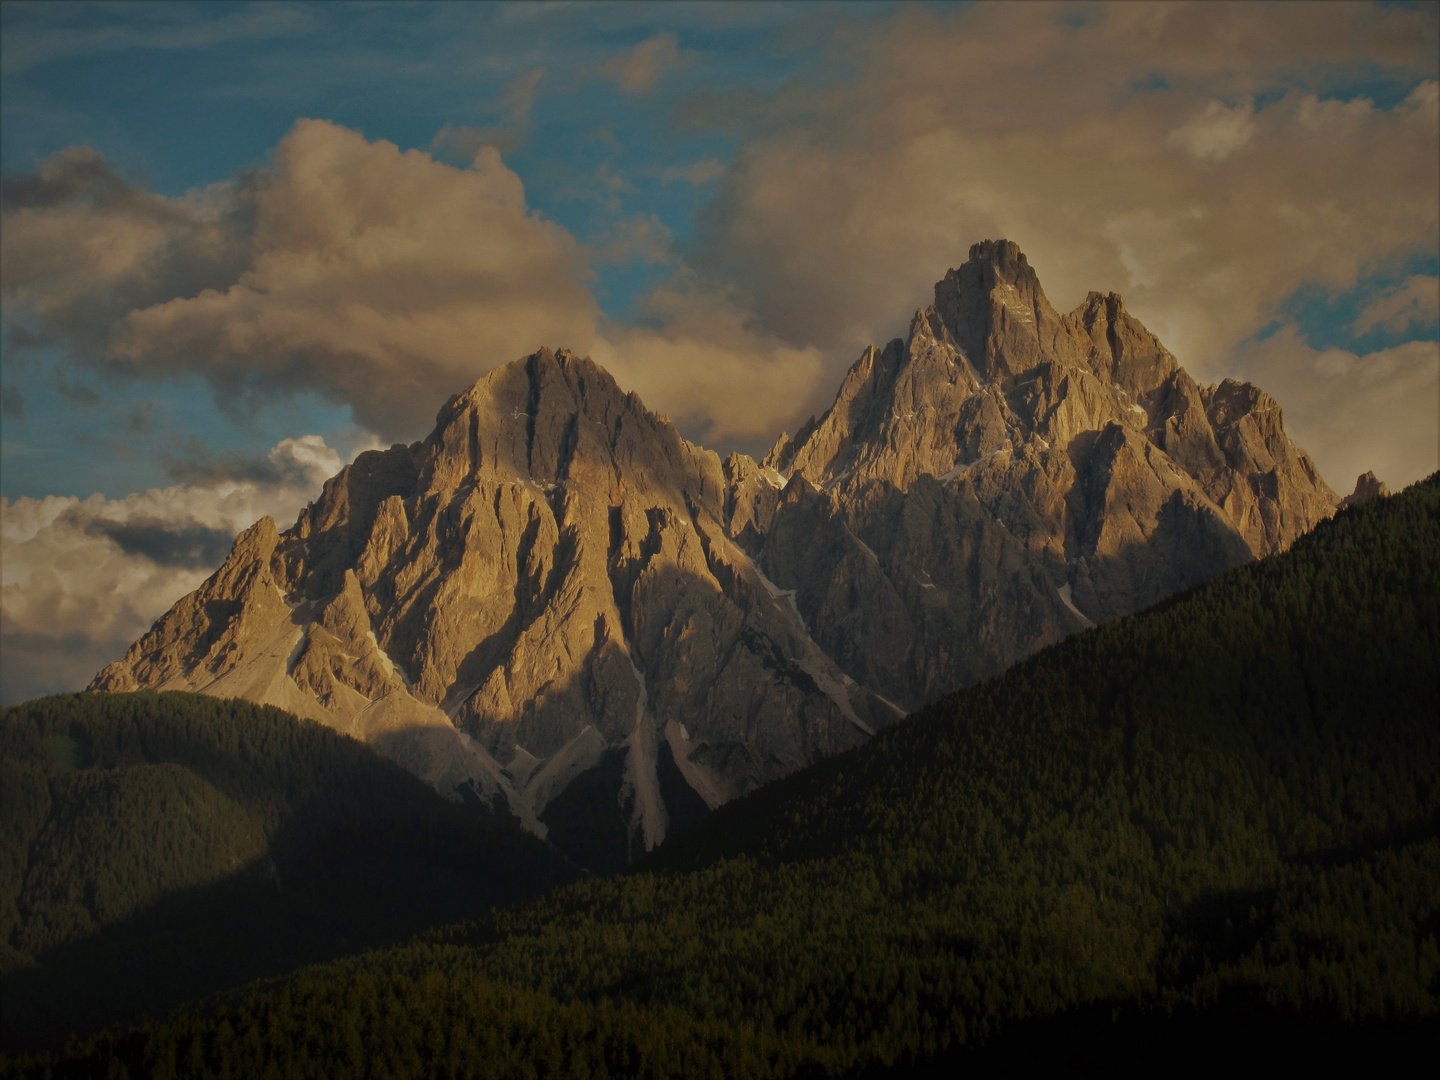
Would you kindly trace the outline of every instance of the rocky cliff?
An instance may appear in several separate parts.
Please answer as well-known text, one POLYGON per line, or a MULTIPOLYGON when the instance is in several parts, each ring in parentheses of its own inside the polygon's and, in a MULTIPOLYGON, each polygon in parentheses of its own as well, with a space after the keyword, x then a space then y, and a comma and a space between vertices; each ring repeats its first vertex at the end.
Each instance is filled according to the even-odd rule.
MULTIPOLYGON (((1281 550, 1336 509, 1337 499, 1306 454, 1287 439, 1276 401, 1247 383, 1200 387, 1114 295, 1090 294, 1076 310, 1061 317, 1049 304, 1030 265, 1012 242, 975 244, 966 263, 936 284, 934 305, 915 313, 907 338, 866 350, 848 373, 830 410, 791 440, 782 434, 759 471, 785 480, 785 489, 752 532, 763 536, 758 559, 779 586, 790 589, 822 648, 851 676, 906 708, 990 673, 1073 630, 1141 608, 1241 561, 1281 550)), ((729 463, 730 475, 748 475, 748 464, 729 463)))
POLYGON ((763 462, 699 449, 589 360, 548 349, 493 371, 446 404, 426 441, 357 457, 283 535, 266 518, 240 536, 227 563, 94 681, 92 689, 178 688, 275 704, 370 741, 444 792, 485 799, 594 867, 617 866, 657 843, 675 823, 865 738, 926 698, 986 675, 1076 629, 1141 607, 1246 559, 1282 549, 1334 509, 1338 499, 1285 434, 1277 404, 1248 383, 1199 387, 1115 296, 1092 295, 1072 314, 1057 315, 1015 244, 983 242, 935 287, 935 304, 915 314, 908 338, 866 350, 847 375, 831 409, 791 439, 782 435, 763 462))

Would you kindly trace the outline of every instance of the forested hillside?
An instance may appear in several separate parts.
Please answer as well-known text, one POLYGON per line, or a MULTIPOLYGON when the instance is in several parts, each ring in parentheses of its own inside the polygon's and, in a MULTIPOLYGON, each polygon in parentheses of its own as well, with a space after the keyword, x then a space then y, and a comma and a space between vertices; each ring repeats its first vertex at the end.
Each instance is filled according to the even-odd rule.
POLYGON ((838 756, 714 813, 622 877, 584 882, 391 949, 320 966, 127 1033, 106 1033, 54 1060, 11 1063, 11 1074, 30 1076, 788 1076, 869 1073, 957 1054, 988 1038, 1045 1041, 1043 1024, 1184 1019, 1190 1036, 1238 1008, 1332 1032, 1402 1034, 1440 1014, 1440 475, 1404 492, 1339 514, 1281 555, 1236 569, 1155 609, 1087 631, 1033 657, 994 680, 943 699, 859 750, 838 756))
POLYGON ((3 980, 5 1047, 60 1044, 70 1031, 125 1020, 310 962, 405 938, 433 924, 539 892, 574 876, 554 852, 481 807, 452 804, 363 744, 275 709, 191 694, 64 694, 0 711, 0 784, 3 788, 3 827, 0 831, 0 976, 3 980))

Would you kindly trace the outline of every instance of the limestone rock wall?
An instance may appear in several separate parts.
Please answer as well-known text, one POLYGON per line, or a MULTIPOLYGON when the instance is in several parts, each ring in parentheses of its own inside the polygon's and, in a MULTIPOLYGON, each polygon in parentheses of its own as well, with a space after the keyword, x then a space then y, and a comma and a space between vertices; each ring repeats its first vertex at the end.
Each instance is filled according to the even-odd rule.
POLYGON ((1338 505, 1307 456, 1287 439, 1277 403, 1248 383, 1200 387, 1115 296, 1092 294, 1071 314, 1056 314, 1016 245, 986 241, 936 285, 933 305, 915 313, 907 337, 865 350, 844 379, 832 407, 757 462, 739 453, 724 460, 688 441, 587 358, 546 350, 494 370, 445 404, 427 440, 358 456, 282 534, 268 518, 241 534, 226 564, 93 681, 94 689, 179 688, 276 704, 370 742, 451 796, 482 799, 596 868, 619 865, 662 840, 675 814, 718 804, 861 741, 927 699, 993 673, 1064 635, 1144 606, 1244 560, 1282 549, 1338 505))

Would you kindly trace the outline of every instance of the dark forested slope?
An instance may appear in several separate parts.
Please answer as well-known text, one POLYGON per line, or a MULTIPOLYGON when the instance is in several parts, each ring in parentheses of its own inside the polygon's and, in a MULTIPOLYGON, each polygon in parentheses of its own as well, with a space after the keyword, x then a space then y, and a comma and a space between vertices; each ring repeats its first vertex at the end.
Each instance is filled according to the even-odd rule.
POLYGON ((59 1062, 22 1065, 27 1075, 255 1075, 336 1076, 787 1075, 862 1071, 927 1060, 1048 1017, 1190 1017, 1189 1037, 1239 1005, 1337 1031, 1432 1022, 1440 1007, 1440 476, 1396 496, 1340 513, 1282 555, 1240 568, 1156 608, 1073 637, 988 682, 944 699, 871 742, 725 807, 663 847, 631 874, 577 885, 391 950, 310 969, 290 980, 126 1034, 104 1035, 59 1062))
POLYGON ((0 711, 0 950, 5 1046, 43 1045, 75 1030, 133 1017, 308 962, 407 937, 428 926, 551 887, 574 876, 552 851, 486 810, 452 804, 364 745, 272 708, 185 693, 58 695, 0 711))

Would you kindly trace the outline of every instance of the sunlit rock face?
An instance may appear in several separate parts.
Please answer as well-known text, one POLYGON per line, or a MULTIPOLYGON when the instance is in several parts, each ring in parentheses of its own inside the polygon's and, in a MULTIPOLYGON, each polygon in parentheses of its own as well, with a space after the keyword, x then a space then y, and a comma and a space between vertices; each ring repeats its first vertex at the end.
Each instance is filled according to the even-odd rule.
POLYGON ((1247 383, 1199 387, 1115 296, 1092 295, 1070 315, 1057 315, 1015 244, 985 241, 935 287, 935 304, 915 314, 908 337, 865 352, 848 372, 832 408, 758 462, 739 454, 725 460, 690 443, 590 360, 548 349, 495 370, 445 405, 426 441, 359 456, 283 534, 266 518, 240 536, 226 564, 95 679, 92 689, 186 689, 274 704, 369 741, 448 795, 482 799, 597 869, 623 865, 690 817, 864 739, 928 698, 989 674, 1080 627, 1135 610, 1246 559, 1282 549, 1334 509, 1338 499, 1285 434, 1276 402, 1247 383))
POLYGON ((782 436, 763 463, 787 481, 756 557, 771 579, 794 595, 818 642, 848 675, 906 708, 991 673, 1080 627, 1136 610, 1247 559, 1279 551, 1336 509, 1337 500, 1306 454, 1287 439, 1277 403, 1248 383, 1199 387, 1115 295, 1092 294, 1071 314, 1057 315, 1017 246, 1001 241, 975 244, 966 263, 935 285, 935 304, 914 314, 908 338, 866 350, 850 370, 831 409, 792 440, 782 436))
POLYGON ((442 790, 499 800, 535 832, 599 834, 604 862, 621 863, 663 839, 673 817, 704 811, 819 758, 858 744, 899 713, 851 680, 813 643, 788 597, 768 584, 726 527, 749 512, 753 539, 778 500, 774 482, 764 482, 739 512, 734 505, 744 478, 730 479, 715 454, 695 447, 588 359, 544 350, 492 372, 445 405, 425 442, 364 454, 334 478, 284 535, 267 518, 240 536, 226 565, 95 680, 94 689, 187 689, 272 703, 372 742, 442 790), (615 774, 587 805, 561 798, 572 785, 596 785, 594 773, 615 774), (558 800, 569 816, 557 825, 550 811, 558 800))

